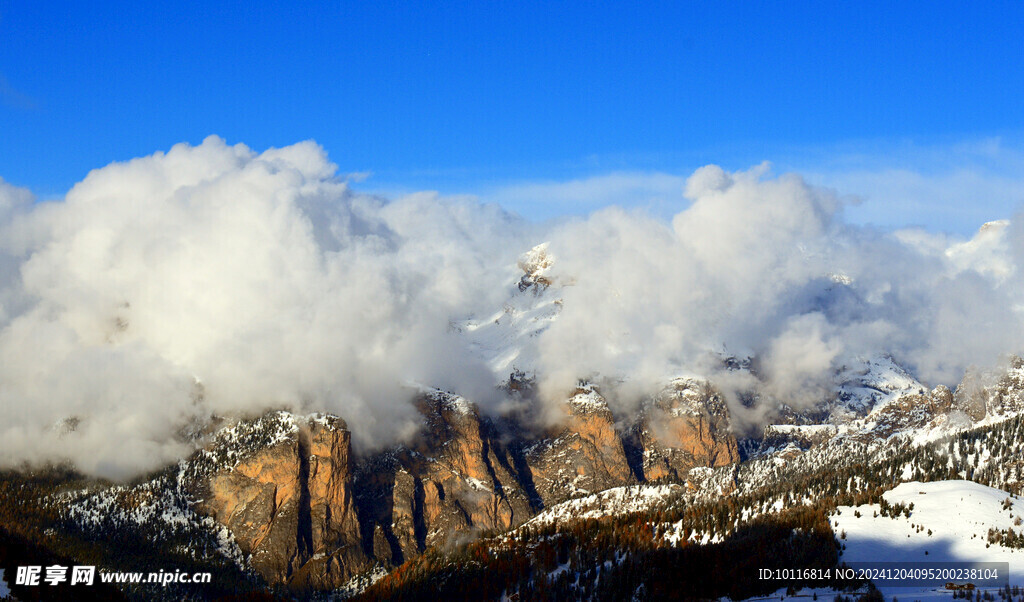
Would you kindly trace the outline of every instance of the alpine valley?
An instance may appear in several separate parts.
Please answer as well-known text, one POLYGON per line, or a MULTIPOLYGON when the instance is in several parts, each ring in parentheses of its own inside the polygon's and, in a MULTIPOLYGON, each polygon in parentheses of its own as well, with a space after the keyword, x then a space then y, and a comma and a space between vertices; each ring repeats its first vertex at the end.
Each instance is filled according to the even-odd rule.
MULTIPOLYGON (((758 358, 715 353, 710 374, 676 374, 654 383, 633 412, 614 412, 615 386, 597 374, 581 381, 554 407, 541 400, 532 341, 560 317, 566 283, 550 276, 554 259, 542 244, 520 257, 518 279, 508 283, 508 301, 492 315, 452 321, 450 327, 497 373, 506 374, 499 409, 482 410, 475 400, 422 383, 408 383, 408 395, 420 418, 419 428, 398 445, 372 449, 354 446, 346 417, 279 409, 259 415, 212 416, 180 433, 196 451, 179 462, 129 482, 108 482, 60 465, 9 470, 0 475, 0 578, 15 599, 354 599, 633 600, 747 598, 771 595, 855 599, 951 597, 942 583, 911 590, 887 587, 827 572, 851 561, 1007 562, 1009 584, 986 595, 1024 601, 1017 587, 1024 581, 1024 500, 1024 360, 1011 356, 1001 367, 967 372, 957 388, 927 386, 886 354, 844 358, 813 405, 766 399, 767 391, 744 392, 724 383, 760 380, 758 358), (213 573, 211 584, 97 583, 93 586, 17 586, 13 577, 18 565, 95 565, 102 571, 174 570, 213 573), (730 408, 773 408, 756 428, 738 418, 730 408), (787 569, 816 569, 828 578, 788 578, 787 569)), ((847 293, 843 276, 832 276, 820 303, 847 293)))

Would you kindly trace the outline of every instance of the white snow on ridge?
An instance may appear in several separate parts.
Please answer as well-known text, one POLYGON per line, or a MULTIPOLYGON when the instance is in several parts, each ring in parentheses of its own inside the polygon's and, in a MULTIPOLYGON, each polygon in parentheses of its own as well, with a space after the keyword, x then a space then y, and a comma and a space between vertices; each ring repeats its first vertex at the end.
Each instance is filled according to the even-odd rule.
POLYGON ((374 566, 371 570, 355 576, 339 588, 331 592, 330 600, 343 600, 357 596, 388 574, 388 570, 379 564, 374 566))
POLYGON ((581 385, 576 393, 565 402, 574 409, 583 412, 594 412, 608 409, 608 405, 605 399, 596 389, 593 384, 588 383, 584 385, 581 385))
MULTIPOLYGON (((969 481, 904 482, 882 496, 890 504, 914 505, 909 518, 903 515, 893 518, 874 514, 880 511, 879 505, 866 505, 855 508, 846 506, 838 508, 839 514, 832 517, 834 531, 846 547, 840 560, 848 563, 889 561, 950 563, 957 562, 1008 562, 1011 584, 1024 585, 1024 549, 1014 549, 987 543, 988 529, 1012 529, 1019 534, 1024 528, 1014 523, 1024 512, 1024 501, 1005 492, 969 481)), ((889 594, 910 598, 910 592, 895 587, 889 594)))
POLYGON ((427 398, 438 402, 446 409, 461 415, 470 415, 473 411, 471 402, 461 395, 428 386, 412 381, 407 381, 403 384, 408 387, 417 391, 427 398))
POLYGON ((682 493, 684 488, 678 484, 652 486, 648 485, 626 486, 613 488, 584 497, 570 500, 546 509, 528 521, 523 525, 543 526, 573 520, 607 517, 647 511, 682 493))
POLYGON ((468 415, 472 413, 472 408, 470 402, 465 398, 459 395, 442 391, 438 389, 433 389, 427 394, 430 398, 441 403, 447 409, 461 415, 468 415))
POLYGON ((828 424, 813 424, 803 425, 781 424, 771 424, 764 428, 781 433, 794 434, 798 433, 805 434, 823 434, 836 432, 836 426, 828 424))

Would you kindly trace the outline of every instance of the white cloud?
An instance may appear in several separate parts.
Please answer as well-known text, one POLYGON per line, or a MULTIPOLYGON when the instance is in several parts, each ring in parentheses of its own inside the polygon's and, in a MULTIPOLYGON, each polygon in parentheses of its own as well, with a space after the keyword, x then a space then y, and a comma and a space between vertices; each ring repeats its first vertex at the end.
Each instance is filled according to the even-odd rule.
MULTIPOLYGON (((396 422, 411 415, 400 383, 409 378, 443 386, 456 383, 476 395, 493 388, 493 377, 462 350, 447 329, 449 315, 469 312, 473 304, 500 304, 499 274, 488 267, 515 262, 517 244, 503 244, 517 233, 517 223, 499 210, 422 195, 387 203, 352 194, 318 146, 308 142, 260 153, 210 137, 200 146, 179 145, 167 152, 95 170, 60 202, 38 205, 3 223, 9 244, 5 263, 19 266, 3 281, 3 298, 29 299, 17 314, 8 312, 0 328, 0 457, 5 465, 26 457, 41 461, 75 457, 84 470, 117 476, 151 468, 180 455, 186 447, 175 432, 192 418, 285 405, 338 412, 357 425, 362 441, 392 437, 396 422), (70 418, 81 419, 75 432, 63 433, 53 427, 70 418), (203 401, 196 404, 198 381, 202 383, 203 401)), ((11 205, 12 191, 4 190, 4 208, 11 205)))
POLYGON ((589 207, 634 202, 637 194, 671 195, 673 217, 668 221, 645 209, 609 206, 583 216, 537 225, 471 199, 416 193, 391 200, 354 193, 320 147, 310 141, 261 153, 211 137, 199 146, 177 145, 170 151, 94 170, 59 202, 33 204, 31 194, 0 182, 0 465, 73 458, 84 471, 121 477, 158 466, 190 450, 179 429, 210 414, 245 413, 281 406, 337 412, 347 419, 361 443, 394 441, 415 420, 403 382, 416 381, 457 391, 487 406, 500 401, 495 384, 508 375, 492 373, 449 326, 451 320, 493 315, 514 288, 519 254, 546 239, 556 261, 550 272, 556 282, 566 282, 560 318, 530 342, 544 393, 555 401, 580 378, 598 376, 615 386, 606 391, 621 412, 668 376, 683 373, 711 374, 728 392, 756 388, 766 405, 735 410, 738 423, 762 420, 781 401, 800 408, 821 397, 838 362, 861 353, 888 352, 929 383, 955 383, 968 365, 995 361, 1000 353, 1020 351, 1024 333, 1019 308, 1024 280, 1016 267, 1024 258, 1024 219, 981 233, 971 241, 923 231, 887 233, 846 222, 850 198, 809 184, 795 174, 771 175, 766 164, 738 173, 707 165, 687 179, 661 174, 618 174, 560 185, 530 185, 519 191, 589 207), (754 357, 761 380, 716 372, 709 351, 754 357))
POLYGON ((727 173, 713 165, 696 171, 686 188, 693 201, 667 224, 642 212, 608 208, 554 229, 549 235, 551 252, 560 259, 553 270, 575 284, 566 290, 563 314, 538 341, 546 391, 554 398, 573 384, 574 378, 599 373, 611 382, 657 383, 667 375, 685 372, 709 373, 707 354, 711 349, 754 358, 760 366, 764 398, 800 408, 820 398, 840 361, 861 354, 890 353, 928 382, 955 384, 970 363, 994 363, 1000 353, 1021 351, 1022 317, 1014 310, 1015 286, 1010 267, 1012 244, 994 244, 985 231, 971 244, 985 250, 967 257, 961 250, 947 254, 945 249, 960 242, 943 236, 909 237, 906 232, 888 234, 844 222, 845 199, 827 189, 811 186, 794 174, 771 177, 763 165, 746 172, 727 173))

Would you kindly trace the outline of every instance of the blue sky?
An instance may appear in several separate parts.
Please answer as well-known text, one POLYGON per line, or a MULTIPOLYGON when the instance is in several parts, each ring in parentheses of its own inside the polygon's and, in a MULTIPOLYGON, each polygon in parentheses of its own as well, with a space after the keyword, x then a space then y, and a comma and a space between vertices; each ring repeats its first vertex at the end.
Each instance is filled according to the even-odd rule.
POLYGON ((967 234, 987 219, 1009 217, 1024 200, 1024 56, 1019 41, 1024 31, 1024 3, 860 2, 569 3, 565 2, 329 3, 309 7, 297 3, 213 2, 185 9, 166 2, 37 3, 0 0, 0 176, 45 198, 58 197, 93 168, 216 135, 260 150, 312 138, 324 146, 341 171, 373 174, 356 186, 390 194, 422 189, 478 196, 535 219, 582 213, 608 203, 643 206, 666 216, 681 207, 681 179, 707 162, 738 170, 769 160, 777 172, 797 170, 816 181, 865 198, 849 211, 851 219, 889 227, 911 224, 967 234))

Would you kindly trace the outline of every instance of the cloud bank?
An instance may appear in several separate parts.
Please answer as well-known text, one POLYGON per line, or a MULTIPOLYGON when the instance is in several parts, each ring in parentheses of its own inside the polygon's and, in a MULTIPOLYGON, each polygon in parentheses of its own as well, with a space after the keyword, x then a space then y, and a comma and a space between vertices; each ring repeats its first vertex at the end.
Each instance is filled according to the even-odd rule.
POLYGON ((493 376, 463 350, 448 330, 448 320, 469 300, 484 304, 501 303, 489 267, 509 262, 501 253, 520 225, 495 207, 440 202, 428 193, 389 203, 352 194, 320 148, 310 142, 259 153, 212 138, 196 148, 181 144, 166 152, 93 171, 60 202, 33 204, 27 194, 5 185, 2 194, 3 283, 0 338, 0 446, 4 465, 23 459, 54 460, 71 457, 86 471, 119 476, 151 468, 182 455, 190 446, 178 431, 209 416, 279 406, 337 412, 357 426, 363 439, 392 438, 411 415, 403 382, 413 380, 480 394, 494 388, 493 376))
POLYGON ((713 375, 721 354, 754 358, 764 395, 800 408, 822 400, 837 366, 859 354, 888 353, 926 382, 956 384, 967 365, 988 363, 1022 345, 1020 262, 1024 249, 1019 220, 1000 224, 966 242, 920 231, 885 233, 844 222, 844 197, 792 175, 771 176, 766 165, 733 174, 711 165, 697 170, 685 183, 686 206, 670 222, 615 206, 578 218, 536 226, 495 206, 419 193, 391 200, 355 193, 318 145, 308 142, 260 153, 211 137, 198 146, 177 145, 170 151, 94 170, 59 202, 36 203, 29 193, 0 181, 0 465, 72 459, 85 472, 120 478, 158 467, 192 450, 187 432, 213 415, 236 415, 277 407, 336 412, 347 419, 362 445, 398 440, 415 424, 407 383, 416 382, 457 391, 486 406, 501 402, 498 384, 509 375, 493 373, 452 324, 495 313, 515 290, 517 256, 547 240, 564 309, 550 327, 528 341, 544 398, 554 402, 580 378, 594 377, 618 384, 614 400, 623 410, 669 375, 713 375))
MULTIPOLYGON (((687 373, 715 378, 736 388, 753 388, 775 402, 803 409, 821 401, 833 383, 836 369, 860 356, 888 353, 926 383, 956 385, 968 365, 992 365, 1003 354, 1021 350, 1020 280, 1017 270, 1018 227, 997 222, 968 242, 920 231, 887 233, 843 221, 844 199, 833 191, 811 186, 794 173, 770 178, 766 164, 746 172, 728 173, 713 165, 699 169, 688 180, 685 193, 692 203, 668 224, 619 209, 606 209, 552 234, 551 251, 560 258, 555 267, 577 283, 566 289, 564 314, 541 338, 542 367, 549 391, 564 389, 573 375, 596 373, 625 376, 635 384, 663 382, 670 374, 687 373), (718 372, 721 356, 753 358, 759 382, 718 372)), ((772 408, 757 408, 749 420, 760 420, 772 408)), ((746 409, 732 405, 741 423, 746 409)))

